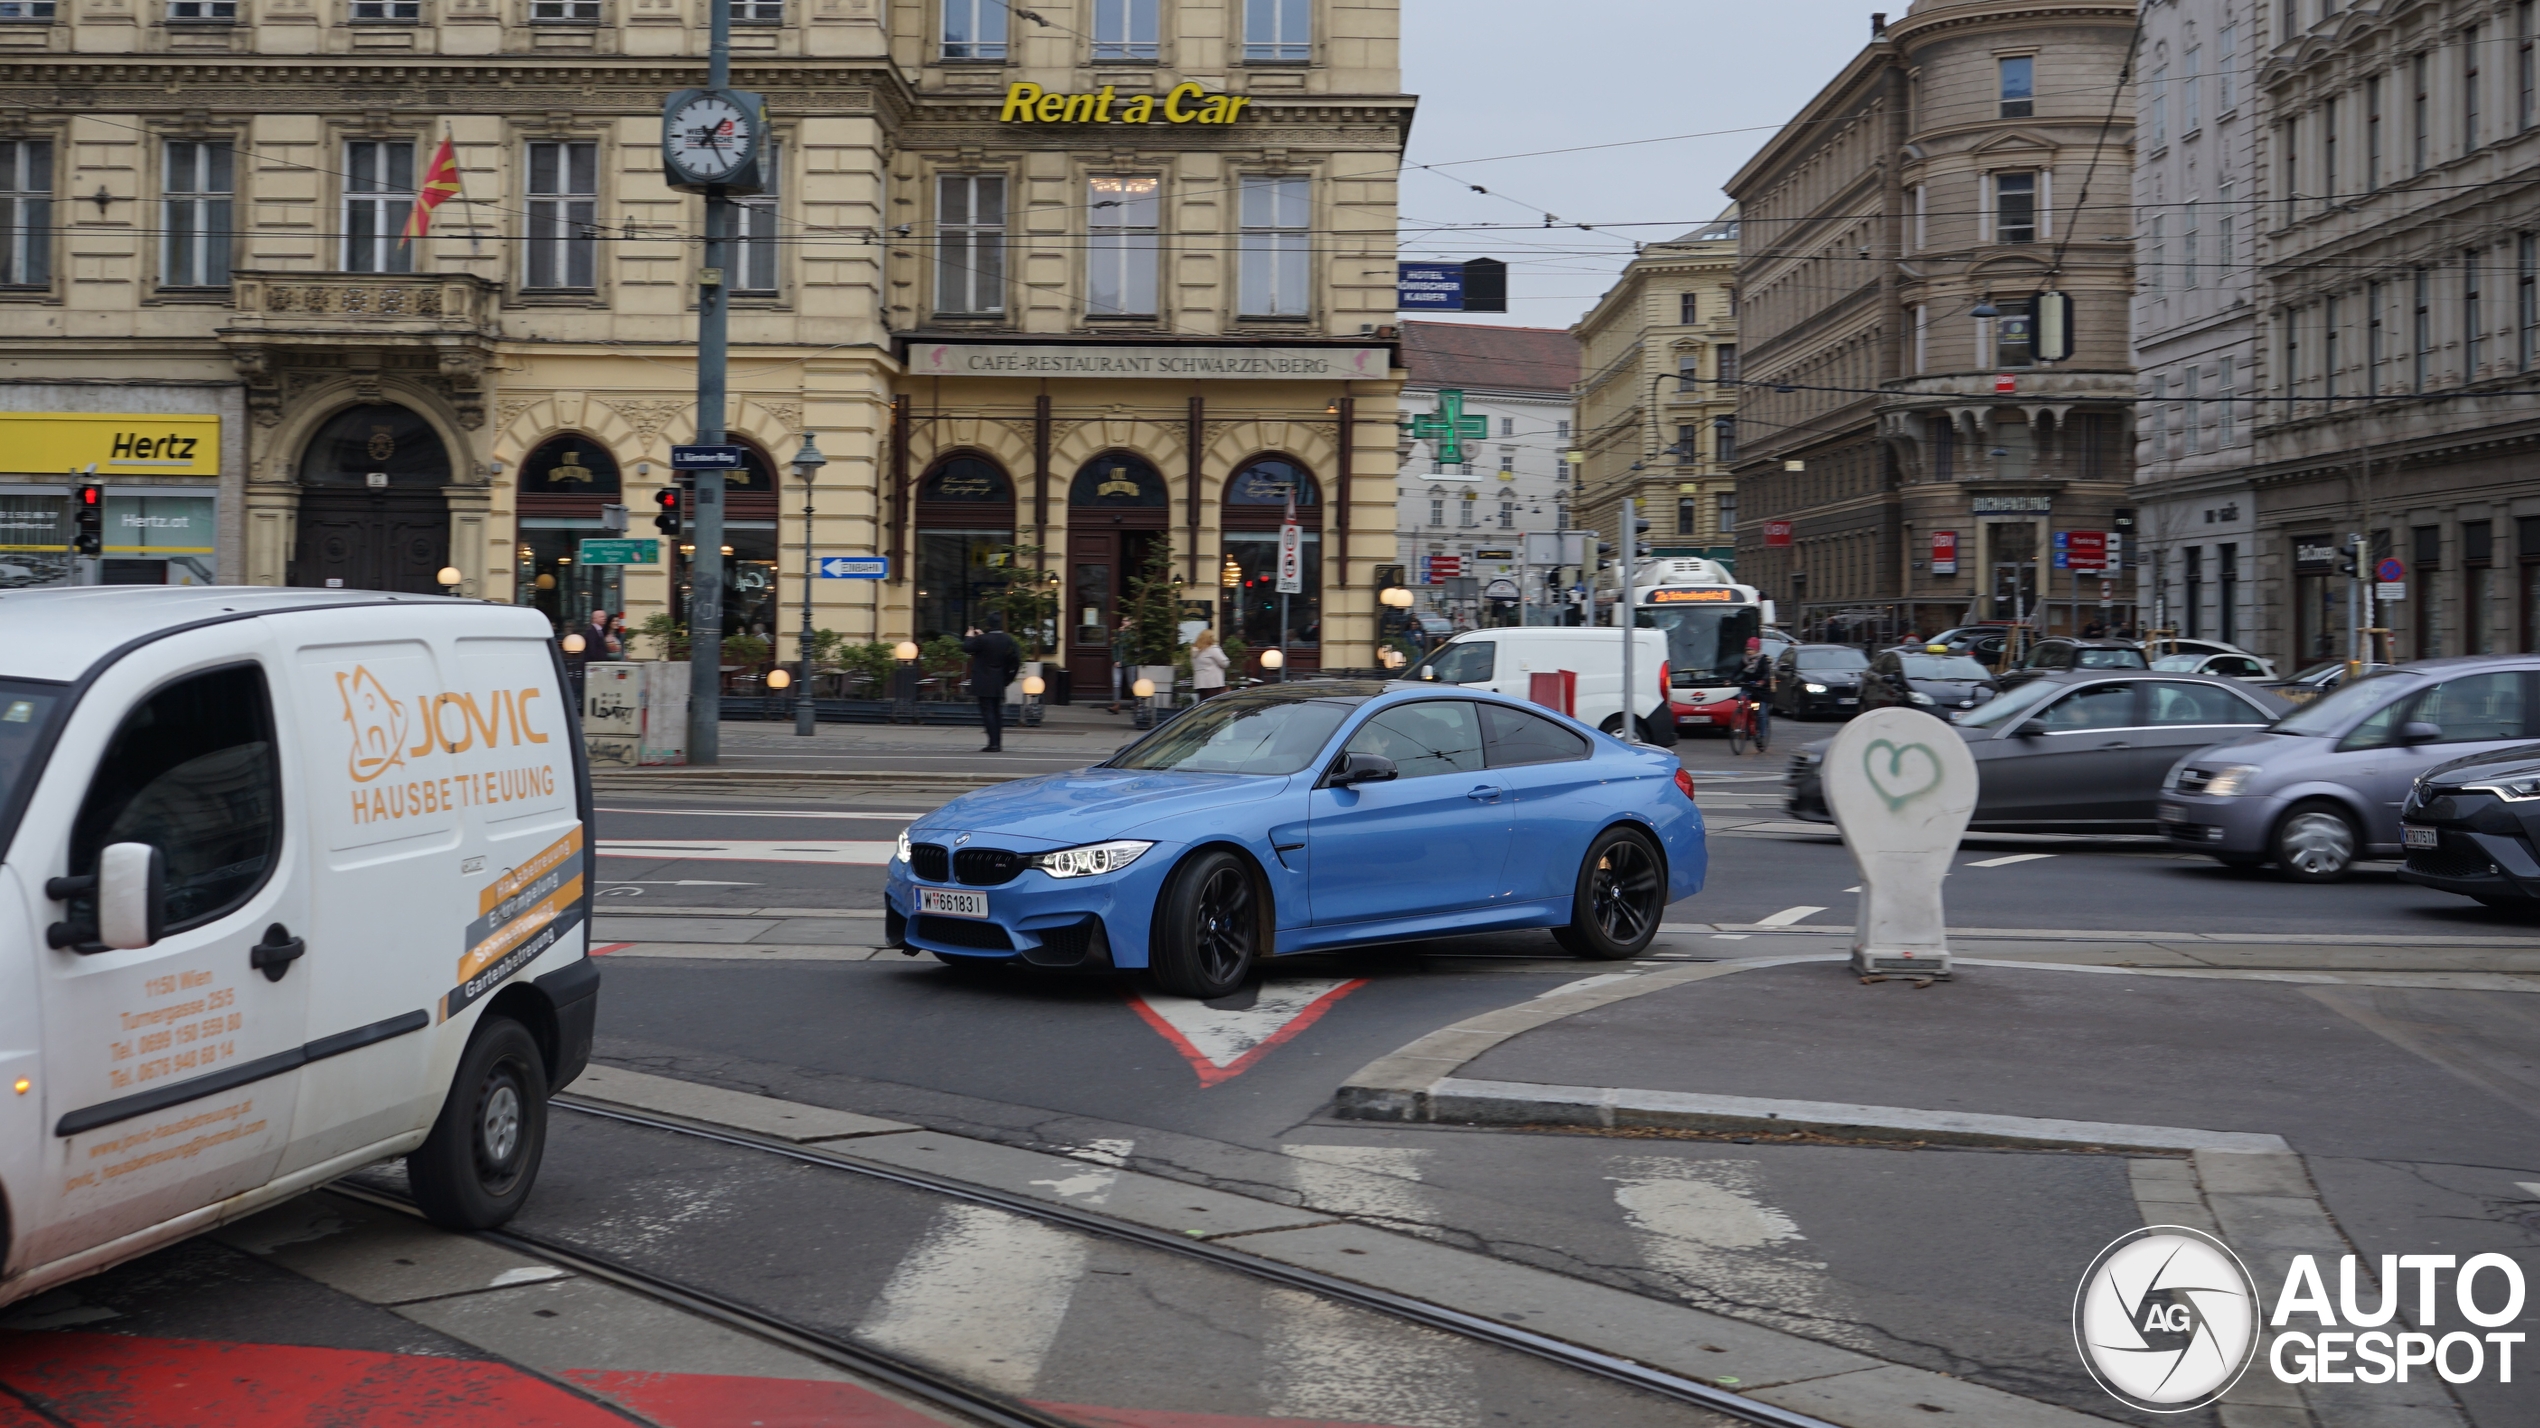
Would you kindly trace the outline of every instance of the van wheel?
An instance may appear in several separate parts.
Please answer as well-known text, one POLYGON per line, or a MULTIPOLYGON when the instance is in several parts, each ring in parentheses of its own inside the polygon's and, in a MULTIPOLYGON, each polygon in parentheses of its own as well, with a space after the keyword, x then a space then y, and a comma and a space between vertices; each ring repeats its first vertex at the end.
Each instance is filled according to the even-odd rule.
POLYGON ((2339 807, 2325 800, 2314 800, 2296 805, 2279 824, 2273 842, 2274 859, 2286 877, 2300 882, 2325 883, 2341 879, 2355 862, 2362 839, 2347 814, 2339 807))
POLYGON ((1629 827, 1614 827, 1599 834, 1583 859, 1574 888, 1574 914, 1570 923, 1552 930, 1556 941, 1576 956, 1601 960, 1621 960, 1640 954, 1655 937, 1666 900, 1665 880, 1660 860, 1644 835, 1629 827))
POLYGON ((1151 974, 1161 989, 1170 994, 1201 999, 1229 996, 1252 976, 1262 950, 1263 915, 1253 874, 1240 858, 1220 848, 1196 855, 1177 870, 1159 903, 1151 956, 1151 974))
POLYGON ((469 1043, 442 1109, 425 1142, 406 1157, 415 1202, 430 1221, 452 1230, 475 1231, 501 1226, 516 1215, 528 1197, 541 1161, 547 1120, 548 1084, 541 1050, 527 1029, 510 1018, 487 1018, 469 1043))

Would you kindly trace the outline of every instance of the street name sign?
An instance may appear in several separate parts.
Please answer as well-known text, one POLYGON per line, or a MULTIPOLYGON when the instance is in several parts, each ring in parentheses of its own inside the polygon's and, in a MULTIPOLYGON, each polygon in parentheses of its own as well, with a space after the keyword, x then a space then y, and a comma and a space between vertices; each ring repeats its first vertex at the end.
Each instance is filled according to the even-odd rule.
POLYGON ((878 556, 853 557, 841 556, 820 559, 817 563, 818 575, 822 578, 845 579, 885 579, 889 573, 889 558, 878 556))
POLYGON ((657 564, 660 560, 660 540, 650 538, 610 539, 606 538, 584 538, 579 541, 577 560, 585 566, 620 566, 657 564))
POLYGON ((747 469, 746 449, 738 446, 718 445, 714 446, 673 446, 670 465, 679 470, 739 471, 747 469))

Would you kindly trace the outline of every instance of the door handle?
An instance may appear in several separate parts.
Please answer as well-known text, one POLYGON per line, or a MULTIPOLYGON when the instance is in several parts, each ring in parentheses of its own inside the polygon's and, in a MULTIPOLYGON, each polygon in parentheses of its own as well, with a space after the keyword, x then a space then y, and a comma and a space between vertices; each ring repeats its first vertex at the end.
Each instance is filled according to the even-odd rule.
POLYGON ((301 957, 306 950, 304 939, 291 936, 284 924, 274 923, 266 929, 262 940, 250 950, 251 968, 262 972, 268 980, 277 982, 285 976, 292 962, 301 957))
POLYGON ((1496 802, 1505 790, 1495 786, 1479 786, 1468 791, 1466 798, 1481 802, 1496 802))

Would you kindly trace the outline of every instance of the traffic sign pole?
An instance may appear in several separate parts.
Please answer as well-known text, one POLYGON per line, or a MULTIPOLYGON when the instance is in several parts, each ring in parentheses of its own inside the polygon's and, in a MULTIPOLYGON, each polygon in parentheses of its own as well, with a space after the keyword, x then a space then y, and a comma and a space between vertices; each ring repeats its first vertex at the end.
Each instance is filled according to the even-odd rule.
MULTIPOLYGON (((719 764, 720 673, 723 606, 724 479, 719 470, 705 470, 696 483, 691 525, 695 544, 688 606, 691 647, 688 761, 702 766, 719 764)), ((705 239, 702 270, 696 275, 699 317, 696 443, 701 446, 724 445, 728 366, 729 285, 726 280, 734 205, 722 187, 709 187, 704 194, 705 239)), ((708 88, 721 91, 730 85, 730 4, 710 4, 708 88)))

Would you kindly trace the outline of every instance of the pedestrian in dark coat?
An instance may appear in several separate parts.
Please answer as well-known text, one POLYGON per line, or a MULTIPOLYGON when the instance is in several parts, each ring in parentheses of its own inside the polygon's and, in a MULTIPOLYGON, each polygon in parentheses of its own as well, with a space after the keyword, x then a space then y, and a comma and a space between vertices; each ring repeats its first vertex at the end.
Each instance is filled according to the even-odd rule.
POLYGON ((980 752, 1001 752, 1005 692, 1018 673, 1022 662, 1019 645, 1001 629, 1001 621, 993 615, 986 619, 984 633, 980 627, 971 627, 961 645, 970 658, 969 677, 973 694, 979 703, 987 741, 980 752))

